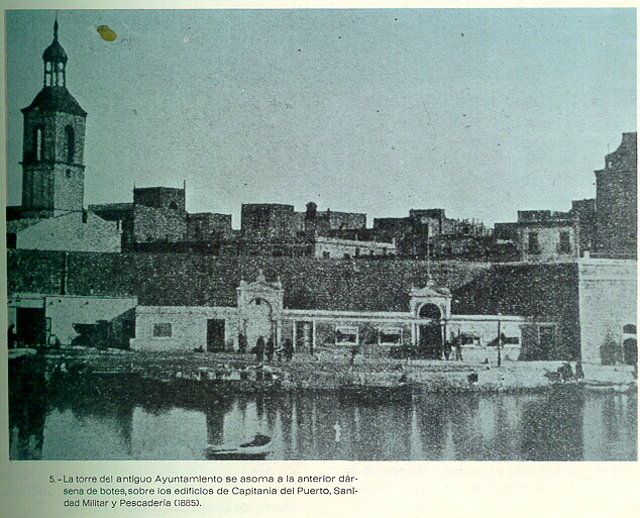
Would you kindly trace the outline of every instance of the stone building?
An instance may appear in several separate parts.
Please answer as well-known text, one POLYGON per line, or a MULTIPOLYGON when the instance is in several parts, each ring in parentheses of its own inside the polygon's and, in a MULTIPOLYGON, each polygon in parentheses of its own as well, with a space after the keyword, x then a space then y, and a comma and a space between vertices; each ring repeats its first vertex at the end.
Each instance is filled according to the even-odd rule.
POLYGON ((189 214, 186 210, 186 185, 181 188, 159 187, 133 188, 133 203, 122 203, 90 205, 89 209, 104 219, 117 223, 122 232, 122 246, 125 251, 173 251, 171 245, 180 245, 183 249, 187 245, 193 247, 203 243, 215 243, 231 235, 231 215, 212 213, 189 214))
POLYGON ((566 218, 557 216, 544 219, 519 221, 519 246, 522 261, 544 261, 571 260, 579 256, 580 251, 578 241, 578 228, 575 221, 571 218, 566 218))
POLYGON ((304 213, 295 212, 293 205, 267 203, 269 204, 242 204, 241 211, 241 231, 243 239, 247 241, 265 241, 276 240, 284 242, 292 240, 304 231, 304 213))
POLYGON ((380 240, 396 241, 398 251, 398 255, 411 257, 452 258, 465 257, 474 259, 485 258, 486 239, 491 234, 481 222, 473 220, 446 218, 444 209, 411 209, 408 217, 398 218, 374 218, 373 235, 380 240))
POLYGON ((24 123, 22 173, 22 205, 18 207, 7 207, 7 245, 11 248, 116 252, 120 251, 121 231, 117 224, 108 222, 84 209, 84 185, 85 173, 84 156, 86 113, 68 90, 66 84, 66 69, 68 58, 58 39, 58 24, 56 19, 52 43, 43 52, 44 72, 44 85, 30 105, 22 110, 24 123))
POLYGON ((397 249, 394 243, 371 241, 351 240, 319 236, 312 240, 313 256, 319 258, 344 258, 344 259, 364 257, 394 257, 397 253, 397 249))
POLYGON ((309 202, 306 207, 306 211, 304 215, 304 228, 305 232, 321 236, 326 236, 339 237, 341 232, 360 231, 366 229, 366 214, 360 213, 339 212, 328 209, 325 211, 317 211, 317 205, 313 202, 309 202))
POLYGON ((575 260, 586 252, 592 252, 594 244, 596 213, 594 199, 573 200, 571 211, 564 212, 545 210, 524 210, 518 211, 518 221, 509 223, 496 223, 494 230, 494 240, 495 244, 510 243, 516 244, 519 254, 518 259, 527 262, 545 262, 575 260))
POLYGON ((191 214, 187 214, 187 241, 191 242, 214 241, 224 239, 228 239, 233 236, 232 227, 232 219, 230 214, 208 213, 195 213, 191 214))
POLYGON ((366 229, 366 214, 360 213, 338 212, 329 210, 323 211, 318 211, 315 202, 309 202, 305 212, 296 212, 293 205, 277 204, 243 204, 241 211, 241 231, 243 238, 248 241, 264 241, 275 240, 283 242, 294 239, 304 233, 312 236, 341 237, 335 234, 341 231, 354 231, 366 229))
POLYGON ((595 171, 596 179, 596 206, 597 210, 596 221, 596 243, 595 252, 601 257, 635 258, 637 254, 637 132, 623 133, 621 144, 616 150, 605 157, 605 168, 595 171))

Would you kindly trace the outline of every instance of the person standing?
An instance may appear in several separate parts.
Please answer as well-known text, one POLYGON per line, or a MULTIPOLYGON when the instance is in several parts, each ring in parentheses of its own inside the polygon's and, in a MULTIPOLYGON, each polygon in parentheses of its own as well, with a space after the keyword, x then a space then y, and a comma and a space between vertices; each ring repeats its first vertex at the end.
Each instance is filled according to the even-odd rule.
POLYGON ((452 345, 451 341, 447 340, 445 343, 444 348, 444 355, 446 362, 450 359, 452 352, 452 345))
POLYGON ((294 350, 293 343, 291 339, 287 338, 284 343, 283 350, 284 348, 284 357, 287 362, 291 361, 294 354, 294 350))
POLYGON ((275 351, 275 347, 274 343, 273 336, 270 336, 267 341, 266 346, 266 356, 267 362, 271 362, 275 351))
POLYGON ((254 352, 256 356, 256 360, 259 362, 263 361, 265 348, 265 342, 263 336, 260 336, 257 340, 256 345, 254 349, 254 352))
POLYGON ((355 359, 357 354, 359 354, 359 350, 357 346, 353 346, 351 349, 351 354, 349 362, 350 366, 353 366, 355 363, 355 359))
POLYGON ((238 352, 242 354, 246 352, 247 345, 247 341, 246 336, 241 331, 238 335, 238 352))
POLYGON ((458 337, 455 341, 454 348, 455 346, 455 360, 457 361, 461 361, 463 360, 462 353, 462 342, 460 338, 458 337))

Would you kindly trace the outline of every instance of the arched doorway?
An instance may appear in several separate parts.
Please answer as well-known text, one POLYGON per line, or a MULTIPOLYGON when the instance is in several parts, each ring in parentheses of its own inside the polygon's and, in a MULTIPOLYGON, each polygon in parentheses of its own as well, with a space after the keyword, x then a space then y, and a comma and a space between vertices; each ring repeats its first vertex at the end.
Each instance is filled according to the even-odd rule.
POLYGON ((260 298, 255 298, 246 306, 245 330, 247 341, 247 346, 249 350, 255 346, 259 337, 262 336, 266 342, 272 334, 272 308, 267 300, 260 298))
POLYGON ((440 321, 442 314, 439 307, 435 304, 431 303, 427 303, 422 306, 418 313, 418 317, 422 320, 419 326, 419 345, 421 356, 428 358, 433 358, 440 359, 442 350, 442 335, 440 321))
POLYGON ((637 364, 637 342, 635 338, 627 338, 623 343, 623 355, 624 363, 628 365, 633 365, 637 364))

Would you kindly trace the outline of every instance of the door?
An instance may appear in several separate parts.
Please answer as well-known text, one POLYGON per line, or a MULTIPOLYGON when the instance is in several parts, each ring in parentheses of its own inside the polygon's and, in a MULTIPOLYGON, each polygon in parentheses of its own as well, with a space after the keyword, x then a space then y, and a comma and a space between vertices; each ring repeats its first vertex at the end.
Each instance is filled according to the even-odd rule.
POLYGON ((435 358, 439 360, 442 349, 442 338, 441 327, 439 323, 435 322, 433 323, 420 325, 419 333, 420 339, 420 355, 426 358, 435 358))
POLYGON ((22 346, 28 347, 41 344, 42 345, 47 344, 45 308, 17 308, 17 338, 18 342, 22 342, 22 346))
POLYGON ((256 346, 258 338, 262 337, 265 342, 272 336, 272 310, 269 302, 263 299, 257 298, 249 303, 246 309, 245 320, 244 324, 247 338, 248 348, 249 351, 256 346))
POLYGON ((635 365, 637 362, 637 354, 638 356, 637 347, 637 343, 636 339, 632 338, 627 338, 623 343, 623 353, 624 355, 623 360, 625 364, 630 365, 635 365))
POLYGON ((207 319, 207 351, 220 351, 224 350, 225 344, 225 319, 207 319))

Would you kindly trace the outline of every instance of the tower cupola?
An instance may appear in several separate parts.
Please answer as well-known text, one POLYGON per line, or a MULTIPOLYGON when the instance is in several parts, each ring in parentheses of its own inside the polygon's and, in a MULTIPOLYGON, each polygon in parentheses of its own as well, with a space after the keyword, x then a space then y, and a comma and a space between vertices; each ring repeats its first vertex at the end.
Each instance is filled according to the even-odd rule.
POLYGON ((58 22, 56 18, 54 25, 54 35, 52 43, 47 47, 43 53, 44 69, 44 86, 66 86, 66 64, 68 59, 66 53, 58 40, 58 22))

